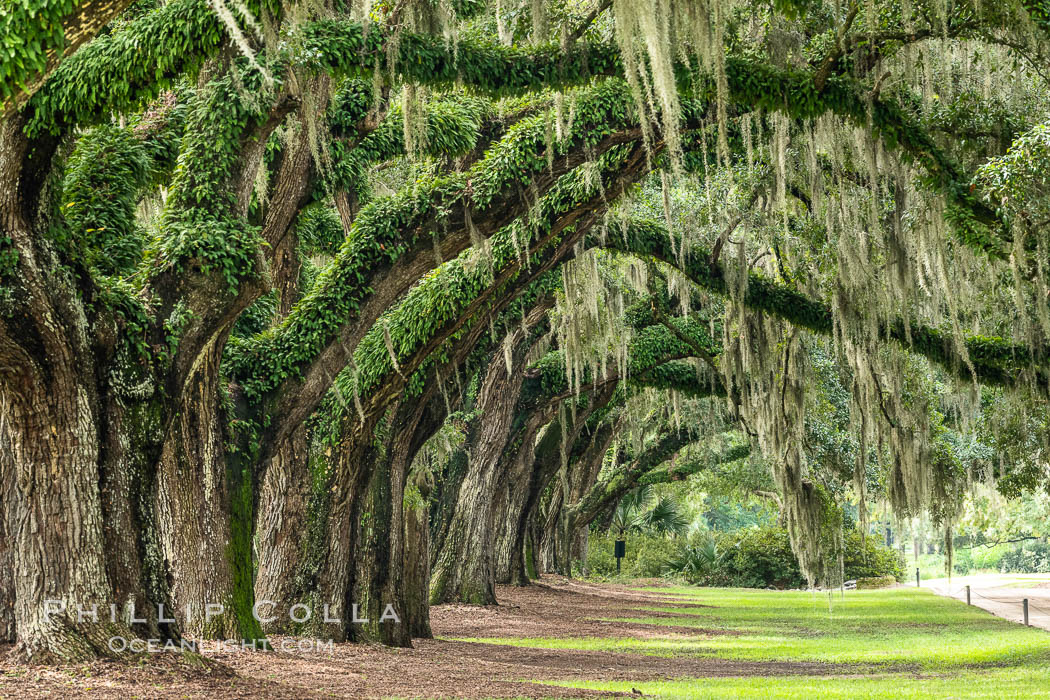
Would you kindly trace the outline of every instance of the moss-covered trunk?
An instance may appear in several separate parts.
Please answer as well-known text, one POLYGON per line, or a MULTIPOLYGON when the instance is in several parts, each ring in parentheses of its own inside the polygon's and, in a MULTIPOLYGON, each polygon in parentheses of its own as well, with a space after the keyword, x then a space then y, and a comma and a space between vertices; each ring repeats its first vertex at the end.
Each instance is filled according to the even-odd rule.
MULTIPOLYGON (((528 513, 524 496, 516 499, 512 509, 508 512, 504 526, 501 530, 496 549, 496 582, 524 587, 529 584, 530 578, 526 569, 525 554, 525 547, 528 523, 527 524, 528 513)), ((522 493, 525 489, 517 488, 522 493)))
POLYGON ((524 576, 523 556, 524 530, 523 514, 527 497, 527 488, 521 488, 521 481, 514 480, 514 488, 505 489, 499 502, 497 515, 495 520, 497 527, 494 556, 495 578, 496 582, 501 584, 528 585, 528 578, 524 576))
POLYGON ((529 517, 527 531, 525 535, 526 539, 524 545, 524 559, 525 573, 529 578, 534 580, 540 578, 542 572, 540 564, 540 526, 533 510, 528 516, 529 517))
POLYGON ((292 625, 290 607, 300 601, 297 580, 304 563, 306 536, 308 528, 308 509, 313 481, 310 469, 309 443, 306 429, 301 427, 292 433, 291 438, 275 450, 261 477, 255 519, 255 543, 257 554, 257 571, 254 584, 255 598, 259 606, 264 630, 268 633, 288 632, 292 625))
POLYGON ((470 468, 461 488, 459 501, 431 578, 430 599, 432 604, 455 602, 483 605, 496 603, 493 561, 493 530, 491 502, 495 468, 492 462, 486 467, 470 468))
MULTIPOLYGON (((498 529, 494 552, 495 578, 497 583, 521 586, 528 585, 529 579, 525 570, 524 554, 525 536, 530 507, 534 496, 532 489, 533 472, 538 466, 536 456, 536 435, 549 413, 549 405, 525 419, 520 438, 515 439, 517 449, 507 465, 501 471, 500 497, 496 505, 495 522, 498 529)), ((541 443, 555 443, 561 430, 557 420, 548 427, 541 443)))
POLYGON ((331 448, 326 477, 314 496, 316 504, 312 507, 310 529, 317 534, 310 541, 311 550, 306 562, 309 569, 309 580, 302 600, 313 612, 306 629, 320 637, 337 641, 353 641, 355 637, 355 620, 361 618, 353 596, 355 569, 356 541, 361 510, 359 502, 370 481, 372 465, 367 461, 374 458, 371 442, 360 438, 360 430, 349 431, 345 439, 331 448))
POLYGON ((385 454, 377 457, 358 507, 354 581, 352 598, 361 611, 361 619, 368 619, 355 627, 355 640, 380 642, 390 646, 411 646, 411 628, 406 619, 407 609, 404 593, 404 542, 403 501, 405 478, 404 451, 406 439, 394 437, 385 454))
POLYGON ((253 615, 252 559, 251 555, 252 483, 243 460, 228 453, 228 418, 222 405, 219 369, 220 347, 217 343, 204 353, 187 381, 178 410, 169 426, 158 468, 157 510, 162 538, 162 549, 172 576, 173 595, 177 605, 178 618, 184 630, 201 639, 260 640, 263 632, 253 615))
POLYGON ((429 616, 430 554, 428 511, 425 500, 429 494, 429 490, 424 490, 417 484, 414 490, 407 494, 404 501, 405 508, 404 593, 406 607, 404 616, 413 638, 432 638, 429 616))
POLYGON ((508 534, 512 531, 514 539, 505 544, 509 547, 509 568, 505 583, 522 586, 539 577, 542 568, 540 564, 540 528, 538 512, 540 501, 553 476, 559 462, 558 457, 551 452, 552 445, 561 428, 555 424, 549 428, 534 450, 530 470, 517 488, 522 494, 514 520, 507 524, 508 534), (528 484, 523 489, 521 484, 528 484))
POLYGON ((434 567, 440 554, 459 499, 459 492, 467 472, 468 455, 466 446, 460 446, 450 456, 443 471, 435 481, 435 491, 430 510, 430 568, 434 567))
POLYGON ((559 545, 559 526, 561 518, 562 502, 562 490, 560 484, 554 483, 550 486, 549 496, 545 510, 542 515, 542 519, 540 535, 540 567, 544 573, 564 573, 561 563, 559 545))
POLYGON ((411 627, 408 622, 403 580, 405 526, 402 518, 405 475, 398 445, 377 443, 372 438, 372 427, 363 432, 359 426, 348 426, 343 441, 332 448, 331 465, 321 493, 315 494, 314 500, 324 499, 324 507, 311 506, 311 518, 323 520, 309 525, 320 536, 311 538, 305 572, 306 589, 300 596, 312 611, 313 617, 305 629, 320 636, 338 641, 375 641, 394 646, 411 646, 411 627))
POLYGON ((137 618, 145 621, 132 624, 133 631, 146 638, 167 641, 180 639, 180 629, 173 616, 176 605, 172 597, 166 565, 162 555, 161 538, 156 517, 154 492, 157 482, 157 461, 160 449, 162 409, 150 377, 141 375, 140 368, 123 364, 124 378, 118 385, 127 386, 131 380, 137 380, 131 393, 111 390, 105 402, 105 418, 101 423, 101 489, 107 569, 115 602, 122 606, 134 605, 137 618))
POLYGON ((408 476, 423 445, 439 429, 447 414, 447 404, 431 384, 419 396, 405 395, 388 412, 389 420, 381 434, 388 435, 376 461, 360 518, 355 596, 371 621, 359 628, 360 637, 393 646, 410 646, 412 637, 431 637, 428 600, 430 569, 428 510, 426 504, 432 485, 432 476, 425 470, 416 470, 408 487, 408 476), (395 613, 399 619, 394 621, 390 613, 395 613))

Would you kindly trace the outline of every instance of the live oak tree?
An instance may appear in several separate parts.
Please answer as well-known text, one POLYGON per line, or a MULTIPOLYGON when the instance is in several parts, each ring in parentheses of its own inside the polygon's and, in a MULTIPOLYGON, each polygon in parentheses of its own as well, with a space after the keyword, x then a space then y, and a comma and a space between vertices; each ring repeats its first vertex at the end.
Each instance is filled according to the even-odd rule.
MULTIPOLYGON (((285 2, 36 0, 5 15, 0 170, 0 629, 22 660, 61 661, 116 655, 110 637, 262 639, 254 603, 265 601, 266 627, 404 645, 427 632, 427 601, 495 602, 496 580, 524 584, 537 573, 545 528, 552 566, 571 573, 571 541, 634 485, 664 478, 679 448, 713 437, 682 423, 681 402, 719 402, 748 438, 721 457, 758 453, 772 468, 796 551, 811 582, 829 577, 840 503, 884 494, 902 515, 925 510, 949 528, 967 479, 988 461, 963 459, 957 444, 976 418, 1036 422, 1043 445, 1047 380, 1045 78, 1047 9, 1042 2, 688 2, 617 0, 567 7, 541 2, 285 2), (815 420, 852 436, 853 494, 847 493, 843 454, 822 450, 815 420), (806 379, 829 366, 842 375, 820 395, 806 379), (452 431, 463 443, 437 459, 433 437, 452 431), (294 603, 310 603, 314 616, 301 627, 287 615, 294 603), (672 409, 631 419, 638 406, 656 400, 672 409), (388 602, 404 617, 400 625, 379 624, 388 602), (78 607, 121 611, 78 620, 78 607), (838 386, 837 418, 821 400, 838 386), (964 398, 991 391, 994 408, 964 398), (355 604, 371 623, 351 622, 355 604)), ((1029 451, 1001 466, 1022 489, 1038 486, 1038 462, 1029 451)))

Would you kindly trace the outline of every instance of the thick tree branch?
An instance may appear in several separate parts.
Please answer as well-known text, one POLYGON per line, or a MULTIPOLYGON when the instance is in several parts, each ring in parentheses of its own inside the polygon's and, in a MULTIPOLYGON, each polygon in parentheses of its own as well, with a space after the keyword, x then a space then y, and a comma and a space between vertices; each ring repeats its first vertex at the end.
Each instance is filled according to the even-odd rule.
MULTIPOLYGON (((604 241, 592 236, 589 244, 647 257, 653 257, 679 269, 701 287, 723 296, 730 294, 722 266, 710 266, 707 251, 696 249, 683 266, 661 223, 654 221, 634 221, 625 236, 610 236, 604 241)), ((833 319, 830 307, 821 301, 809 298, 788 287, 771 281, 757 273, 751 272, 743 304, 754 310, 773 314, 803 328, 826 335, 833 332, 833 319)), ((989 384, 1011 385, 1019 379, 1022 370, 1033 362, 1030 351, 1025 347, 997 338, 970 336, 964 340, 970 362, 979 380, 989 384)), ((931 360, 957 376, 970 380, 971 375, 966 362, 955 350, 954 340, 939 330, 917 322, 897 319, 880 328, 881 336, 931 360)))
MULTIPOLYGON (((81 0, 70 7, 67 2, 53 0, 40 6, 35 3, 13 3, 5 9, 0 24, 0 35, 14 37, 27 32, 34 27, 37 31, 0 62, 0 67, 4 68, 4 83, 0 95, 3 106, 1 118, 6 120, 40 88, 62 60, 71 55, 92 39, 114 18, 131 4, 131 0, 81 0), (54 25, 60 26, 61 32, 54 32, 54 25)), ((8 51, 16 45, 8 44, 8 51)))
POLYGON ((597 6, 584 18, 568 36, 566 43, 570 44, 575 42, 583 36, 600 14, 604 12, 612 6, 612 0, 601 0, 597 6))

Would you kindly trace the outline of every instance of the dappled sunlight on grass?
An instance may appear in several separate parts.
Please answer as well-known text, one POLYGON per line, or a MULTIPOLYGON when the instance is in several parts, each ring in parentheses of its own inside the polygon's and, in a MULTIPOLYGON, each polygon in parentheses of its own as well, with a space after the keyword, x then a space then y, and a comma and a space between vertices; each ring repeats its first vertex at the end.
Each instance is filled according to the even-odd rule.
MULTIPOLYGON (((1016 630, 991 630, 975 635, 973 629, 956 630, 947 626, 943 629, 915 631, 905 629, 895 632, 866 632, 859 630, 848 633, 795 636, 790 632, 780 635, 750 634, 739 636, 709 636, 698 649, 698 654, 745 660, 805 660, 839 663, 876 663, 915 664, 931 668, 964 665, 1019 663, 1031 660, 1050 659, 1048 641, 1018 626, 1016 630)), ((649 618, 630 618, 629 621, 657 625, 689 625, 687 619, 649 618)))
POLYGON ((660 588, 652 591, 662 595, 671 594, 714 607, 679 606, 665 601, 652 606, 638 605, 634 608, 672 616, 614 618, 610 620, 676 628, 666 634, 639 638, 487 638, 468 641, 538 648, 628 652, 662 656, 689 656, 747 661, 807 661, 846 664, 883 664, 932 671, 969 666, 1050 664, 1050 633, 1014 624, 958 602, 922 590, 850 591, 843 597, 836 593, 829 604, 827 594, 731 589, 660 588), (695 637, 681 628, 697 629, 695 637))
POLYGON ((902 699, 951 698, 1050 698, 1050 687, 1046 667, 1026 667, 917 677, 903 676, 898 674, 852 677, 824 677, 796 676, 728 678, 712 678, 651 682, 576 682, 551 684, 570 687, 630 693, 636 688, 647 696, 680 700, 704 700, 718 698, 757 698, 783 700, 809 700, 813 698, 854 700, 884 698, 902 699))
POLYGON ((686 639, 674 638, 653 638, 647 639, 594 637, 566 638, 535 637, 530 638, 457 638, 456 641, 470 642, 530 648, 640 653, 655 656, 663 656, 668 657, 685 654, 701 656, 717 656, 710 652, 704 644, 686 639))

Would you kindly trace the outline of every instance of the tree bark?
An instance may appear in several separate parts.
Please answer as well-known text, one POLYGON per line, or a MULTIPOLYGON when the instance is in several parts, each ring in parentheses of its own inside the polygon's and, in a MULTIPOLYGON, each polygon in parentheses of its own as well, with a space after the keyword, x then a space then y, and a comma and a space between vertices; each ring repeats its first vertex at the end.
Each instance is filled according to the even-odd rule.
POLYGON ((314 613, 309 627, 315 634, 338 641, 353 640, 354 602, 351 595, 353 576, 353 555, 357 530, 356 523, 357 510, 354 502, 367 483, 367 474, 362 462, 369 454, 358 441, 347 439, 332 449, 332 459, 323 493, 324 507, 316 509, 316 517, 322 522, 312 524, 321 530, 316 563, 308 561, 309 566, 316 569, 316 580, 309 585, 305 602, 314 613), (319 610, 328 612, 327 617, 336 621, 327 623, 316 614, 319 610))
MULTIPOLYGON (((582 448, 569 473, 569 502, 577 503, 597 481, 606 455, 622 426, 617 421, 604 423, 590 435, 589 439, 581 442, 582 448)), ((562 513, 564 532, 558 535, 565 538, 563 550, 566 560, 565 567, 571 571, 573 561, 581 561, 581 571, 586 575, 586 560, 589 523, 578 524, 572 509, 563 509, 562 513)))
POLYGON ((429 620, 429 598, 430 566, 428 510, 426 504, 430 494, 430 483, 417 479, 415 485, 420 497, 418 502, 405 499, 405 539, 404 562, 405 618, 413 638, 433 638, 429 620))
POLYGON ((255 599, 260 608, 260 617, 265 619, 262 627, 266 633, 287 633, 291 626, 290 607, 298 602, 299 592, 296 578, 304 561, 304 546, 312 484, 308 435, 304 426, 294 431, 287 442, 275 451, 272 460, 262 476, 256 512, 255 529, 257 556, 257 573, 254 585, 255 599))
POLYGON ((325 537, 315 586, 307 593, 306 598, 315 618, 309 629, 338 641, 377 641, 393 646, 411 646, 411 629, 404 621, 407 609, 403 588, 404 538, 405 530, 402 513, 405 474, 402 466, 405 453, 399 445, 386 445, 385 455, 371 438, 375 424, 363 427, 358 424, 346 431, 344 441, 334 449, 336 455, 328 484, 330 499, 324 527, 325 537), (397 620, 384 615, 389 604, 397 620), (317 618, 321 611, 327 612, 328 622, 317 618))
POLYGON ((521 551, 516 547, 520 529, 519 522, 527 495, 527 490, 520 488, 520 481, 514 480, 515 488, 509 488, 504 482, 497 500, 495 521, 497 530, 494 548, 494 572, 496 584, 528 585, 528 579, 524 575, 523 566, 515 564, 515 559, 521 559, 521 551))
POLYGON ((14 572, 18 648, 22 656, 35 661, 57 659, 69 661, 109 654, 108 637, 126 633, 126 628, 116 624, 74 622, 72 611, 97 605, 104 609, 112 597, 103 559, 103 527, 97 481, 97 456, 92 429, 83 412, 85 407, 60 395, 47 412, 14 406, 10 416, 26 441, 13 445, 16 464, 16 499, 20 502, 14 539, 16 553, 14 572), (59 600, 72 612, 55 620, 47 618, 48 601, 59 600), (52 428, 66 419, 73 420, 74 429, 56 436, 52 428))
POLYGON ((40 264, 41 259, 52 261, 56 255, 42 231, 47 223, 37 218, 49 210, 50 155, 55 144, 29 144, 22 130, 23 119, 15 116, 0 123, 0 233, 10 241, 18 255, 14 276, 12 312, 0 316, 0 457, 0 488, 4 501, 3 541, 0 552, 9 564, 0 576, 0 595, 14 601, 2 625, 9 630, 13 621, 17 658, 34 662, 73 661, 121 654, 109 645, 113 637, 132 638, 121 611, 110 621, 109 606, 117 602, 106 567, 105 527, 101 489, 99 426, 104 408, 99 392, 103 371, 91 342, 92 333, 77 281, 64 266, 40 264), (98 619, 78 616, 78 610, 97 606, 98 619))
POLYGON ((154 489, 157 476, 157 460, 160 448, 160 418, 162 410, 153 391, 152 377, 132 365, 123 365, 124 375, 114 384, 131 389, 109 391, 104 404, 106 411, 102 422, 101 489, 107 569, 113 591, 114 602, 125 607, 134 606, 137 618, 146 621, 133 624, 132 629, 143 638, 167 641, 181 639, 180 629, 171 614, 175 609, 164 559, 155 509, 154 489))
MULTIPOLYGON (((9 451, 3 448, 0 452, 0 643, 12 643, 16 642, 14 610, 15 601, 14 578, 15 552, 13 538, 16 524, 13 517, 15 513, 14 492, 14 465, 9 451)), ((5 446, 8 438, 3 430, 0 430, 0 446, 5 446)), ((0 412, 6 413, 6 406, 0 406, 0 412)))
MULTIPOLYGON (((405 395, 391 411, 384 456, 376 465, 365 504, 367 516, 360 519, 362 533, 359 538, 358 573, 355 587, 357 600, 371 621, 361 628, 361 638, 378 641, 391 646, 411 646, 412 637, 430 637, 428 588, 429 566, 427 509, 422 501, 406 506, 406 480, 418 453, 425 443, 440 427, 447 414, 445 403, 432 384, 419 396, 405 395), (401 621, 380 620, 391 605, 401 621)), ((418 485, 422 477, 418 474, 414 482, 418 485)))
POLYGON ((406 472, 407 440, 396 435, 400 426, 395 422, 393 432, 395 436, 386 455, 376 460, 359 506, 357 545, 355 552, 355 572, 352 598, 368 621, 355 628, 355 640, 380 642, 389 646, 410 647, 412 634, 406 616, 408 611, 403 588, 404 544, 403 500, 406 472), (398 619, 383 619, 388 608, 396 615, 398 619))
MULTIPOLYGON (((432 604, 459 602, 480 605, 496 604, 492 550, 493 528, 491 506, 491 491, 494 485, 494 468, 491 464, 475 468, 471 463, 461 489, 459 502, 432 576, 430 598, 432 604)), ((491 452, 478 452, 479 457, 495 457, 491 452)))
MULTIPOLYGON (((589 398, 586 407, 577 410, 570 427, 564 431, 560 422, 571 418, 565 413, 554 420, 537 444, 533 441, 527 455, 532 467, 522 478, 528 485, 516 525, 515 549, 511 581, 518 585, 523 578, 527 583, 526 570, 530 563, 526 558, 526 544, 531 522, 537 524, 539 506, 544 493, 550 486, 553 490, 548 506, 559 509, 564 496, 560 481, 553 481, 562 464, 562 440, 568 444, 565 468, 570 470, 570 493, 572 476, 583 463, 592 464, 596 457, 599 467, 614 433, 614 426, 605 419, 606 408, 615 397, 618 381, 607 381, 589 398), (585 440, 581 436, 591 423, 597 423, 585 440)), ((553 570, 540 565, 540 551, 546 551, 548 556, 546 565, 563 572, 565 567, 558 568, 557 528, 552 524, 544 522, 544 530, 550 529, 550 534, 543 536, 538 526, 534 527, 537 545, 534 549, 532 566, 536 570, 553 570), (546 539, 546 546, 539 545, 546 539)))
MULTIPOLYGON (((256 600, 270 612, 259 615, 271 621, 262 623, 267 632, 285 632, 294 624, 289 612, 302 593, 297 577, 305 563, 304 539, 308 526, 308 510, 313 482, 310 466, 310 446, 307 428, 301 423, 261 458, 255 480, 259 485, 256 501, 254 530, 257 549, 257 574, 254 588, 256 600)), ((277 318, 284 319, 299 299, 301 263, 298 252, 299 240, 294 231, 294 221, 315 180, 306 120, 310 117, 300 108, 300 131, 281 156, 264 221, 263 234, 272 251, 270 262, 272 281, 279 298, 277 318)), ((328 78, 323 76, 315 87, 320 95, 327 91, 328 78)))
MULTIPOLYGON (((507 466, 501 472, 501 494, 496 519, 499 530, 495 548, 495 582, 520 586, 528 585, 529 580, 525 571, 524 558, 525 533, 532 494, 531 483, 534 471, 542 466, 537 463, 537 451, 536 436, 553 411, 553 404, 545 404, 525 420, 525 427, 514 441, 518 448, 507 466)), ((557 451, 561 438, 561 421, 557 419, 549 425, 541 441, 543 447, 557 451)))
POLYGON ((541 575, 540 558, 540 531, 537 519, 534 515, 535 511, 532 511, 529 515, 528 525, 524 550, 524 562, 526 575, 533 580, 539 579, 541 575))
POLYGON ((6 381, 4 396, 8 401, 3 442, 13 468, 13 493, 6 504, 11 524, 12 573, 17 657, 35 662, 76 661, 101 656, 115 656, 108 643, 112 636, 131 637, 128 627, 109 621, 109 605, 114 602, 105 564, 102 509, 99 489, 98 438, 95 427, 96 408, 84 387, 71 374, 53 365, 50 380, 40 373, 6 381), (100 610, 99 621, 77 620, 77 611, 94 607, 100 610), (66 612, 48 615, 61 606, 66 612))
MULTIPOLYGON (((262 246, 253 253, 253 268, 232 287, 221 271, 202 266, 189 272, 164 268, 152 281, 163 306, 161 316, 167 318, 180 306, 189 312, 165 381, 174 409, 167 423, 158 472, 157 508, 162 535, 162 549, 171 569, 178 617, 184 628, 199 638, 262 640, 262 629, 254 613, 252 542, 254 523, 254 465, 257 446, 227 430, 231 418, 222 400, 228 388, 234 409, 244 404, 236 386, 225 387, 219 364, 231 330, 240 314, 267 290, 267 263, 262 246)), ((211 216, 247 218, 251 192, 268 137, 297 105, 298 100, 285 89, 273 99, 264 115, 239 123, 237 159, 224 181, 212 187, 230 193, 230 211, 217 211, 223 199, 203 199, 211 216)), ((271 255, 290 228, 309 182, 300 137, 283 159, 273 188, 274 201, 266 209, 262 233, 271 255)), ((202 194, 196 189, 186 192, 183 207, 199 206, 202 194)), ((187 124, 187 131, 202 128, 200 114, 187 124)))
MULTIPOLYGON (((504 455, 514 419, 524 375, 523 371, 528 339, 520 327, 511 331, 511 363, 506 362, 501 349, 494 352, 480 389, 477 410, 482 419, 476 439, 472 441, 467 457, 467 470, 460 489, 458 501, 431 578, 430 603, 461 602, 475 604, 495 604, 495 574, 493 553, 494 533, 493 497, 498 483, 500 462, 504 455)), ((547 314, 545 308, 530 321, 534 324, 547 314)))
POLYGON ((560 485, 553 482, 550 487, 549 498, 545 512, 543 513, 542 528, 540 535, 540 563, 542 572, 564 574, 558 547, 558 527, 561 517, 563 497, 560 485))
POLYGON ((157 509, 162 535, 162 549, 172 575, 173 593, 178 606, 177 617, 183 629, 199 638, 255 640, 262 639, 262 630, 251 612, 254 604, 251 575, 251 481, 240 459, 227 457, 227 417, 222 407, 219 368, 222 343, 217 341, 205 352, 186 385, 176 414, 165 438, 158 471, 157 509))
POLYGON ((436 480, 435 487, 436 494, 431 506, 430 529, 431 550, 430 555, 430 568, 436 567, 437 559, 444 547, 444 543, 458 503, 460 490, 467 473, 467 445, 460 445, 449 457, 444 470, 436 480))

